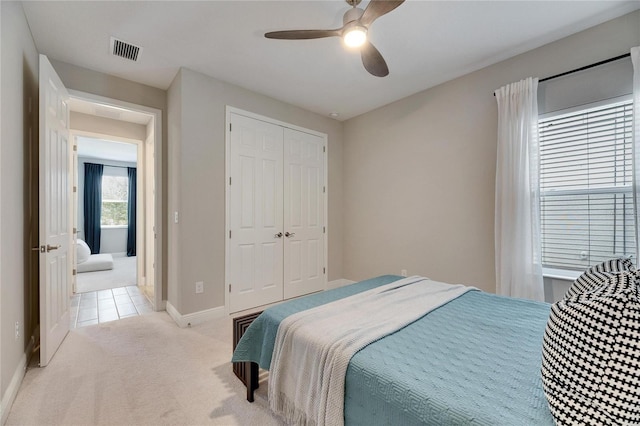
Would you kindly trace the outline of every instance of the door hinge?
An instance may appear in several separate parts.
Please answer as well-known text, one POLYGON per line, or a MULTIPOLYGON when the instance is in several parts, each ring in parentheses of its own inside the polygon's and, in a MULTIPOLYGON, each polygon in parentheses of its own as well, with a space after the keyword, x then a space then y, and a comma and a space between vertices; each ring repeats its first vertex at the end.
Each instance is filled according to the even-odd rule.
POLYGON ((327 268, 323 267, 323 274, 326 274, 326 269, 327 268))
POLYGON ((323 152, 327 153, 326 152, 326 146, 323 146, 323 152))
POLYGON ((326 193, 326 188, 327 187, 323 186, 323 193, 326 193))
POLYGON ((232 185, 232 179, 233 178, 229 177, 229 185, 232 185))
POLYGON ((231 133, 232 130, 232 123, 229 123, 229 127, 231 133))
POLYGON ((77 273, 76 269, 73 269, 72 271, 72 275, 75 276, 77 273))
POLYGON ((228 285, 229 290, 228 290, 230 294, 231 292, 231 284, 228 285))
POLYGON ((73 151, 77 151, 77 145, 73 145, 73 151))
POLYGON ((230 240, 232 236, 232 232, 230 229, 229 234, 229 235, 230 240))
POLYGON ((327 227, 323 226, 323 233, 326 233, 326 228, 327 227))
POLYGON ((73 191, 74 193, 77 192, 77 187, 75 186, 73 186, 73 191))
POLYGON ((73 230, 73 234, 76 234, 77 232, 77 228, 74 227, 73 230))

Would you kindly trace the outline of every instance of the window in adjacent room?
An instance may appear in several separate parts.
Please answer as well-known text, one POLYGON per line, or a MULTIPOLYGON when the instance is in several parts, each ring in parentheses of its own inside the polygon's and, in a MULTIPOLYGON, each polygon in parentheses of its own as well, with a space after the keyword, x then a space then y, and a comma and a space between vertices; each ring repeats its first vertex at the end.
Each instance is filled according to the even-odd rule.
POLYGON ((540 155, 540 187, 542 262, 545 267, 564 269, 582 269, 613 257, 635 255, 635 231, 633 194, 632 131, 633 103, 631 97, 625 97, 544 115, 539 119, 540 155))
POLYGON ((128 208, 128 178, 124 176, 114 176, 104 175, 102 178, 102 201, 101 226, 127 226, 128 222, 127 216, 128 208))

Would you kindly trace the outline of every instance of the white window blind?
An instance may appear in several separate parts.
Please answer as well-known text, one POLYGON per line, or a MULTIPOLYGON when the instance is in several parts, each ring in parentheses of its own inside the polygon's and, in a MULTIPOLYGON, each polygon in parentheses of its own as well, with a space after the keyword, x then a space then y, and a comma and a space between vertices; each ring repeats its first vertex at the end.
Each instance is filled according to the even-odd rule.
POLYGON ((567 111, 540 118, 539 123, 540 151, 540 187, 542 262, 545 267, 582 270, 593 264, 615 257, 635 255, 635 231, 633 194, 632 131, 633 104, 631 98, 583 107, 578 110, 567 111))

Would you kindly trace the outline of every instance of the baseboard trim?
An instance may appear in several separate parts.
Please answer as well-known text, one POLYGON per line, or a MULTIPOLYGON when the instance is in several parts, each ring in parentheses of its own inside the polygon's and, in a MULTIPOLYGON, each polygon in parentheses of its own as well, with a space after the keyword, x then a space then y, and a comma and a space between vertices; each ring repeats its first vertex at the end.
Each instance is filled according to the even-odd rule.
POLYGON ((334 281, 329 281, 327 284, 327 290, 332 289, 338 288, 347 285, 355 283, 355 281, 350 280, 342 278, 343 279, 332 280, 334 281))
POLYGON ((2 397, 0 408, 0 425, 4 425, 8 417, 9 412, 25 376, 27 364, 31 358, 34 346, 34 338, 32 337, 29 342, 25 351, 22 355, 7 389, 2 397))
POLYGON ((221 318, 225 316, 225 311, 224 306, 214 308, 205 310, 183 315, 168 301, 166 303, 166 311, 176 323, 179 327, 183 328, 203 323, 210 320, 221 318))

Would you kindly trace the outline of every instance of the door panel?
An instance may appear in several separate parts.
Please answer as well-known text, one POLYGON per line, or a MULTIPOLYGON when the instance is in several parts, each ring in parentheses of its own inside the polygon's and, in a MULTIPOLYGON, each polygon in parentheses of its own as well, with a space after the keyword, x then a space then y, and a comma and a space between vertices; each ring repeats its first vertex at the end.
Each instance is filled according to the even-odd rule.
POLYGON ((284 129, 284 160, 285 166, 284 185, 285 189, 284 202, 284 231, 291 235, 285 238, 284 247, 285 268, 284 273, 284 298, 286 299, 318 291, 324 290, 324 199, 323 186, 324 178, 323 139, 314 135, 290 129, 284 129))
POLYGON ((71 218, 69 212, 71 185, 69 161, 71 155, 68 130, 68 93, 46 57, 40 54, 40 130, 39 153, 39 199, 40 271, 39 297, 40 301, 40 366, 47 365, 69 331, 69 296, 72 266, 69 251, 71 244, 71 218))
POLYGON ((230 154, 230 171, 231 183, 229 187, 230 216, 229 221, 231 234, 229 259, 230 297, 229 301, 230 313, 282 300, 283 292, 283 238, 275 236, 282 231, 283 215, 282 211, 283 199, 283 132, 282 127, 231 113, 230 154))

